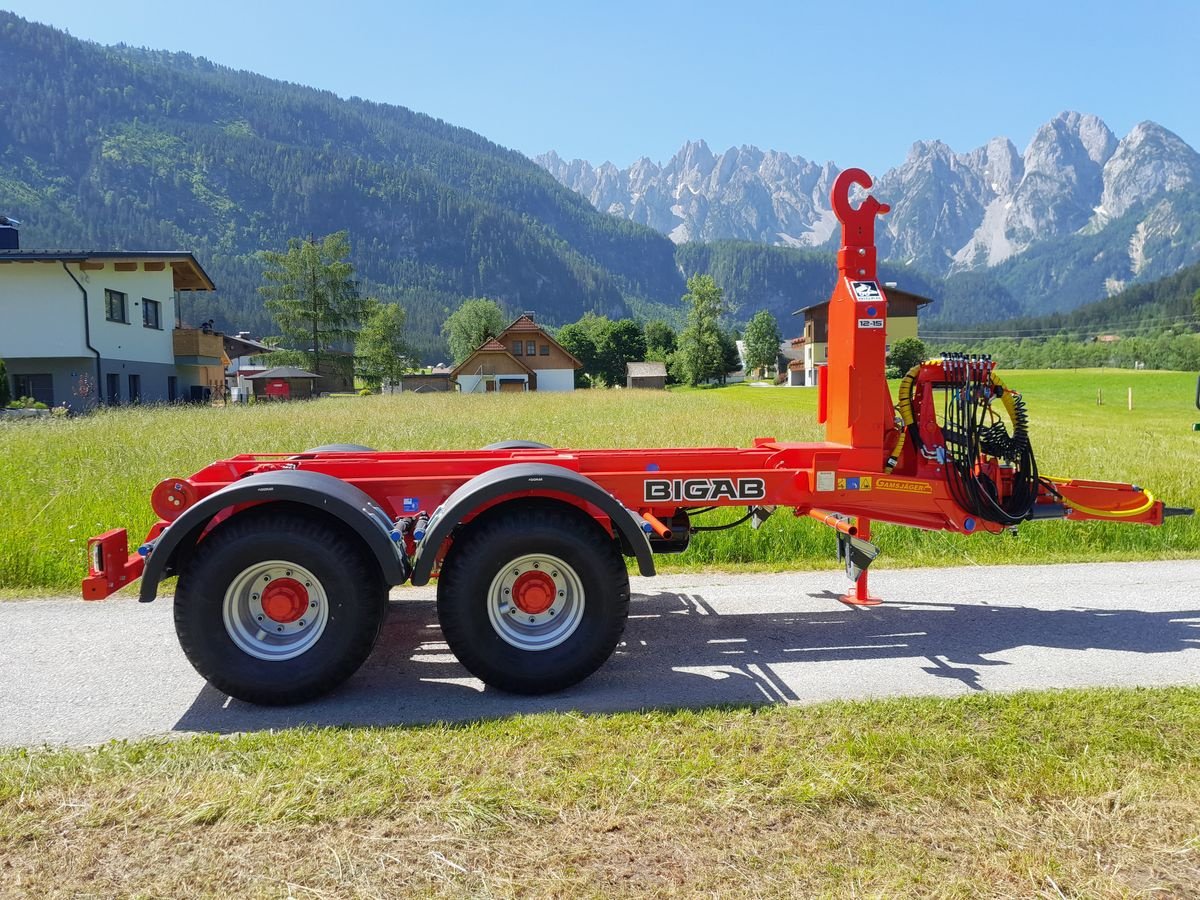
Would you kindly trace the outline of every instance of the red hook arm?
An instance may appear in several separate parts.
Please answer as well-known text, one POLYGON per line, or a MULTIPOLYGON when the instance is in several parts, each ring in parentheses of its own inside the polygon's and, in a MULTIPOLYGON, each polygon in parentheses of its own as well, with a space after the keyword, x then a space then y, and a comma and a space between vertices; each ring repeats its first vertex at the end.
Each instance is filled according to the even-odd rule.
POLYGON ((837 217, 843 226, 843 246, 874 247, 874 227, 875 217, 890 212, 890 206, 869 195, 857 209, 851 206, 849 194, 852 185, 856 184, 868 190, 873 183, 869 175, 861 169, 851 168, 841 172, 835 180, 831 193, 831 205, 837 217))

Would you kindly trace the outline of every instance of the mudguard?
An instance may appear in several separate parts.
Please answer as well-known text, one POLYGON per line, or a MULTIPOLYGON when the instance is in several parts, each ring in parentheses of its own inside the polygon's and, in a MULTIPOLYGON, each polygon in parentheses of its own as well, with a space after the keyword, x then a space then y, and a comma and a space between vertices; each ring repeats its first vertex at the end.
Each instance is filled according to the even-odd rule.
POLYGON ((386 512, 364 492, 355 486, 329 475, 301 470, 281 470, 249 476, 220 489, 189 508, 163 531, 146 561, 139 596, 140 603, 155 600, 158 583, 167 575, 174 574, 175 555, 179 548, 194 543, 214 516, 228 507, 249 502, 290 502, 303 504, 330 514, 346 524, 363 540, 379 563, 383 576, 389 585, 399 584, 406 580, 409 567, 401 546, 391 540, 392 523, 386 512))
POLYGON ((496 468, 477 476, 456 489, 434 513, 416 550, 410 582, 418 586, 428 584, 440 547, 463 518, 477 508, 509 494, 530 491, 545 491, 571 495, 598 508, 611 519, 624 544, 636 556, 641 574, 647 576, 655 575, 653 555, 646 536, 632 512, 595 482, 576 472, 557 465, 542 463, 517 463, 496 468))

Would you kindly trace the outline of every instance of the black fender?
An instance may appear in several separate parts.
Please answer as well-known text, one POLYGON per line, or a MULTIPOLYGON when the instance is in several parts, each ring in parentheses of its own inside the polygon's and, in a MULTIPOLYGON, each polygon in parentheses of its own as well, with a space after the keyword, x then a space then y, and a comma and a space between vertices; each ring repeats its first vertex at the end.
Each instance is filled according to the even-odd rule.
POLYGON ((637 558, 641 574, 647 576, 655 575, 653 555, 647 538, 634 514, 598 484, 573 470, 547 463, 516 463, 495 468, 472 479, 455 490, 432 515, 415 554, 410 583, 420 586, 429 582, 439 549, 464 517, 481 506, 509 494, 533 490, 555 492, 570 495, 596 506, 611 519, 622 541, 637 558))
POLYGON ((406 580, 410 567, 401 547, 390 538, 393 524, 387 513, 367 494, 357 487, 330 475, 302 470, 281 470, 249 476, 220 489, 187 509, 161 533, 145 563, 139 598, 142 603, 155 600, 158 583, 167 575, 174 574, 176 552, 187 542, 194 543, 214 516, 230 506, 256 501, 299 503, 330 514, 349 526, 366 544, 378 562, 388 585, 399 584, 406 580))

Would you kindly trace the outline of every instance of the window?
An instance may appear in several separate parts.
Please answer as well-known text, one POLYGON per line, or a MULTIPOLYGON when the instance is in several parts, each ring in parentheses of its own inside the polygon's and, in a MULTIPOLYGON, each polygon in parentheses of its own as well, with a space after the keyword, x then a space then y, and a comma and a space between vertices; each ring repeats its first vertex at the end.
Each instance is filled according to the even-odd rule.
POLYGON ((526 356, 535 356, 537 351, 536 350, 536 342, 532 340, 527 342, 526 349, 526 356))
POLYGON ((549 344, 542 344, 539 348, 539 356, 549 356, 549 344))
POLYGON ((29 397, 48 406, 52 406, 54 402, 53 393, 53 380, 50 374, 13 375, 14 396, 18 398, 23 397, 29 397))
POLYGON ((143 324, 145 328, 161 329, 161 306, 160 302, 145 298, 143 298, 142 302, 143 324))
POLYGON ((140 375, 136 374, 128 374, 128 394, 130 403, 136 403, 140 402, 140 375))
POLYGON ((518 340, 513 343, 513 356, 521 356, 523 351, 523 341, 518 340))
POLYGON ((106 320, 128 324, 126 293, 105 289, 105 302, 106 320))
POLYGON ((113 373, 106 374, 106 393, 107 403, 111 405, 119 405, 121 400, 120 393, 120 383, 119 374, 113 373))

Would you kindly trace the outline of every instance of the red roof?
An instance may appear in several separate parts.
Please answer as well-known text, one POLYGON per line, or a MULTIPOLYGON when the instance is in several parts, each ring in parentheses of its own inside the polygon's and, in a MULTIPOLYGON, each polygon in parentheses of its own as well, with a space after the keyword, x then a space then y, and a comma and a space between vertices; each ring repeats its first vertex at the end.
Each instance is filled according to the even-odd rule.
POLYGON ((531 314, 525 313, 520 316, 504 330, 505 332, 518 331, 543 331, 535 322, 531 314))

